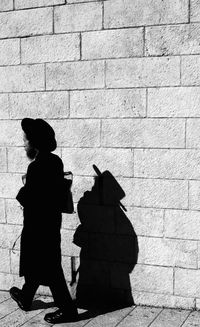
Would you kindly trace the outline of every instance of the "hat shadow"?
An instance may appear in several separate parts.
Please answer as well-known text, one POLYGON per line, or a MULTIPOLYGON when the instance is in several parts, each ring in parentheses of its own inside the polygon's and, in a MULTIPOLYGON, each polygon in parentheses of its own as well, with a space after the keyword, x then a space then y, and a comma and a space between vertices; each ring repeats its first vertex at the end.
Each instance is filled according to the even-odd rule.
POLYGON ((95 307, 106 308, 120 308, 129 306, 134 304, 134 300, 132 294, 130 279, 130 274, 133 270, 137 262, 139 250, 137 236, 131 223, 126 215, 126 209, 120 202, 125 196, 125 192, 112 174, 107 170, 102 173, 93 165, 95 170, 98 175, 95 178, 94 185, 90 191, 86 191, 78 203, 77 208, 80 224, 77 228, 74 235, 74 243, 81 248, 80 255, 80 264, 77 273, 77 275, 71 283, 72 287, 76 286, 76 302, 79 307, 90 309, 95 307))

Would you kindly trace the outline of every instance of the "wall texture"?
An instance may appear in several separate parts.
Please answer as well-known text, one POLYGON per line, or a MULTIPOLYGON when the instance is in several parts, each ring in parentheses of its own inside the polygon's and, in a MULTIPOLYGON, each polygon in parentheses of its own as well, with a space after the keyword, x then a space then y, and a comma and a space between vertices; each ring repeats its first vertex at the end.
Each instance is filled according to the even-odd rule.
MULTIPOLYGON (((62 157, 66 169, 74 172, 74 197, 76 202, 93 186, 95 173, 92 167, 93 163, 102 171, 108 170, 117 180, 126 195, 121 201, 127 210, 123 215, 137 236, 139 251, 137 265, 128 270, 131 293, 135 303, 187 308, 200 308, 200 108, 200 0, 194 0, 34 0, 0 0, 0 259, 0 289, 7 289, 14 284, 20 285, 21 281, 18 276, 19 243, 15 252, 11 251, 12 244, 20 233, 22 225, 22 212, 14 198, 21 184, 21 176, 26 170, 28 162, 24 153, 20 123, 23 117, 39 117, 47 119, 55 130, 58 142, 57 153, 62 157)), ((94 242, 89 246, 90 258, 87 262, 88 272, 93 270, 93 277, 84 280, 86 287, 99 285, 121 291, 126 296, 128 282, 115 277, 123 276, 123 270, 130 260, 128 243, 130 239, 129 230, 119 225, 115 215, 103 212, 101 216, 98 205, 94 214, 97 219, 93 230, 85 231, 94 242), (119 246, 108 266, 109 255, 98 258, 98 243, 106 252, 111 252, 107 237, 119 246), (128 252, 119 253, 125 247, 128 252)), ((73 243, 73 235, 79 223, 78 214, 64 215, 62 234, 63 262, 67 280, 71 280, 70 256, 75 256, 77 266, 80 248, 73 243)))

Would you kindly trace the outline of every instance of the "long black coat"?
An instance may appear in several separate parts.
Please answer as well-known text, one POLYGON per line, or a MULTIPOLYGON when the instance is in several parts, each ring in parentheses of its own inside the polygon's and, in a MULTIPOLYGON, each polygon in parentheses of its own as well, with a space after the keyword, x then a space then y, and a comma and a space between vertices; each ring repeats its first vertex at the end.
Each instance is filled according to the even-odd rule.
POLYGON ((24 220, 21 238, 20 259, 20 263, 19 276, 29 276, 38 280, 40 284, 47 285, 51 282, 52 278, 55 278, 57 269, 59 269, 61 262, 61 250, 60 246, 61 240, 60 232, 62 215, 61 214, 62 180, 63 182, 63 164, 61 159, 57 156, 51 153, 39 153, 35 160, 29 164, 27 173, 25 186, 21 188, 16 198, 24 208, 24 220))

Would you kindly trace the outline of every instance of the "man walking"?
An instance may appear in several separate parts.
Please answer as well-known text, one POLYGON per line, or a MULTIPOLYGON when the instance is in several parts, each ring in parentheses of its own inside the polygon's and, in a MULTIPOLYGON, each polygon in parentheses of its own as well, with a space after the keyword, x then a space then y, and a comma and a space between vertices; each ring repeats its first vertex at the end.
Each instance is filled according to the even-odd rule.
POLYGON ((61 239, 60 232, 62 215, 61 214, 63 191, 62 185, 64 176, 62 160, 56 155, 51 153, 57 147, 54 130, 48 123, 41 119, 24 118, 21 123, 22 129, 24 133, 24 145, 26 153, 31 162, 28 167, 25 184, 20 190, 16 198, 23 207, 24 218, 20 250, 20 264, 19 275, 25 277, 25 282, 21 290, 16 287, 10 288, 10 295, 18 304, 21 309, 26 311, 30 309, 34 296, 39 285, 45 285, 50 287, 55 303, 58 308, 55 312, 51 313, 45 315, 44 319, 48 322, 53 324, 77 320, 78 314, 67 287, 61 264, 61 239))

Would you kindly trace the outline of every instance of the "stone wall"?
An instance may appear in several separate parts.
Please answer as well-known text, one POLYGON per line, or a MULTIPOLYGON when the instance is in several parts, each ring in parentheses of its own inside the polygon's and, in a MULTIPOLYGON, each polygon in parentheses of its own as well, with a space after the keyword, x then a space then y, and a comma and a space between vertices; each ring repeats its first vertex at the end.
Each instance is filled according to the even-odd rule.
MULTIPOLYGON (((90 207, 90 224, 83 227, 89 243, 84 269, 89 268, 82 281, 86 289, 100 287, 117 291, 125 297, 131 293, 135 303, 187 308, 200 308, 200 272, 199 268, 200 210, 200 0, 38 0, 0 0, 0 204, 0 289, 7 289, 14 284, 20 285, 21 281, 18 277, 19 241, 15 250, 11 251, 12 244, 22 230, 22 212, 14 198, 21 184, 21 176, 26 170, 28 162, 24 153, 20 123, 23 117, 40 117, 48 120, 55 130, 58 142, 57 153, 62 157, 66 170, 72 170, 74 174, 73 198, 77 204, 85 191, 90 191, 94 183, 94 163, 102 172, 108 170, 115 178, 127 196, 120 200, 127 211, 116 205, 109 215, 109 206, 97 204, 93 212, 90 207), (137 240, 139 250, 136 267, 128 247, 137 240), (127 274, 123 280, 124 272, 127 267, 127 274)), ((64 268, 67 280, 71 282, 71 256, 75 257, 77 268, 80 248, 73 243, 73 235, 79 223, 78 214, 63 215, 62 243, 64 268)))

